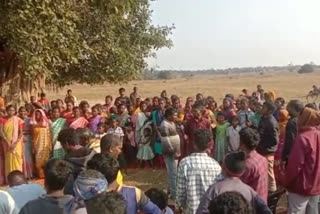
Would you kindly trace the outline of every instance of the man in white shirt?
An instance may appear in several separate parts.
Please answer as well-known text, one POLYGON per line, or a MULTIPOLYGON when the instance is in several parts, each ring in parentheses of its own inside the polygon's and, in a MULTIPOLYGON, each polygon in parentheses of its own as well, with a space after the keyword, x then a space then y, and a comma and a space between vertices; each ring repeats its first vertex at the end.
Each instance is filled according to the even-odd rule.
POLYGON ((11 196, 15 202, 16 205, 19 210, 28 202, 35 199, 39 198, 41 196, 46 194, 45 190, 38 184, 28 184, 22 172, 17 170, 12 172, 8 175, 8 177, 9 187, 8 192, 11 196))
POLYGON ((19 211, 18 210, 16 207, 15 202, 12 198, 7 192, 0 190, 0 213, 3 214, 18 214, 19 211))

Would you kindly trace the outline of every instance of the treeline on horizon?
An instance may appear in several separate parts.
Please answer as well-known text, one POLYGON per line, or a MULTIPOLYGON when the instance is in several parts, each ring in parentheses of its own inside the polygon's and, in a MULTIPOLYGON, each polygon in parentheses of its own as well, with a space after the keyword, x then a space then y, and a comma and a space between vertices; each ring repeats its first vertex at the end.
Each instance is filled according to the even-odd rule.
POLYGON ((191 78, 195 76, 208 75, 227 75, 245 73, 256 73, 262 75, 266 73, 285 71, 291 72, 306 73, 311 73, 316 70, 320 69, 320 65, 317 65, 311 62, 307 64, 302 65, 298 65, 276 66, 269 66, 247 67, 240 68, 216 69, 192 70, 164 70, 148 69, 144 70, 141 76, 141 79, 146 80, 168 79, 181 78, 191 78))

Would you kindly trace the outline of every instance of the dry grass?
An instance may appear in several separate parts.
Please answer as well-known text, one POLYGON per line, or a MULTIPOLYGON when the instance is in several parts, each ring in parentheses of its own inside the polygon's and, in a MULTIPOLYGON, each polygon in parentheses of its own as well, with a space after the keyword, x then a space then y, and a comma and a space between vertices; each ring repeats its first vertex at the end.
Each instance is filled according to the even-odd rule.
MULTIPOLYGON (((226 93, 232 93, 236 95, 240 94, 242 89, 245 88, 251 91, 255 90, 257 84, 261 84, 266 91, 272 90, 276 91, 278 95, 288 100, 293 98, 304 99, 303 97, 311 90, 313 84, 319 85, 319 71, 311 74, 301 74, 285 72, 279 72, 264 75, 254 74, 238 74, 229 76, 225 75, 214 75, 189 78, 182 78, 170 80, 160 80, 134 81, 121 85, 114 85, 108 84, 96 86, 80 85, 74 85, 71 87, 75 96, 80 100, 84 99, 89 101, 92 104, 103 102, 106 95, 113 95, 114 97, 118 95, 118 88, 123 87, 127 89, 127 94, 131 93, 133 86, 139 86, 139 93, 144 97, 149 97, 158 96, 163 89, 166 89, 169 94, 176 94, 184 100, 187 96, 194 96, 198 92, 202 93, 206 96, 214 96, 219 102, 226 93)), ((49 98, 60 98, 65 96, 66 89, 56 92, 49 92, 49 98)))

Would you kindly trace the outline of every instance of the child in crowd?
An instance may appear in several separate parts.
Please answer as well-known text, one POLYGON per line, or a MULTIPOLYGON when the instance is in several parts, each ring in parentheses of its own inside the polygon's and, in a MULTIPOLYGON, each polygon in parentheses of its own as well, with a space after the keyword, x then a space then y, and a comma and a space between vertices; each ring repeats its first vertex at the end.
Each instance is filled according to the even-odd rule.
POLYGON ((220 163, 222 162, 227 150, 227 128, 229 127, 230 123, 225 120, 225 117, 223 113, 219 113, 217 117, 216 135, 215 142, 215 159, 220 163))
POLYGON ((144 164, 147 160, 152 167, 153 167, 153 162, 154 154, 150 145, 151 144, 151 140, 152 132, 151 128, 147 127, 146 127, 143 132, 143 135, 140 141, 138 147, 139 145, 137 156, 137 158, 140 162, 141 167, 143 167, 144 164))
POLYGON ((123 141, 124 133, 122 129, 118 124, 118 122, 115 117, 111 117, 109 120, 109 126, 110 126, 108 130, 107 129, 107 134, 118 135, 123 141))
POLYGON ((168 207, 168 198, 167 194, 163 191, 156 188, 152 188, 145 192, 146 196, 148 196, 151 201, 152 202, 159 207, 163 214, 174 214, 174 213, 170 207, 168 207))
POLYGON ((124 151, 126 159, 129 164, 134 165, 136 159, 137 151, 137 146, 135 140, 133 125, 131 122, 128 122, 125 126, 125 130, 124 147, 124 151))
POLYGON ((235 116, 232 120, 232 124, 227 128, 228 146, 228 152, 233 152, 238 150, 239 148, 240 141, 240 137, 239 133, 241 129, 241 128, 239 125, 240 121, 239 117, 235 116))
POLYGON ((240 108, 237 114, 239 118, 240 122, 240 127, 243 128, 247 127, 247 123, 250 119, 251 122, 251 120, 254 115, 254 114, 249 108, 249 103, 247 99, 245 98, 244 98, 240 100, 240 108))
POLYGON ((97 130, 95 135, 95 139, 90 146, 90 148, 94 149, 95 152, 100 153, 101 149, 100 151, 100 142, 102 138, 106 135, 106 125, 104 123, 100 122, 97 126, 97 130))

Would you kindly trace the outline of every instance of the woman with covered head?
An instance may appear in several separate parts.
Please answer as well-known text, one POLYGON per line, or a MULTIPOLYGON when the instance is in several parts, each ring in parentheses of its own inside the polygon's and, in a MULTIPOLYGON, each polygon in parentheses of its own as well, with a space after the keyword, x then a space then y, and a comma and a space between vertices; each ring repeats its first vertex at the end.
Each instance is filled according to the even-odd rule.
POLYGON ((289 193, 288 196, 289 209, 288 213, 318 213, 318 204, 320 193, 320 133, 319 129, 320 121, 320 114, 311 108, 305 108, 298 118, 298 133, 289 156, 288 163, 286 170, 286 187, 289 193))
POLYGON ((50 130, 50 123, 45 113, 42 109, 37 109, 34 113, 32 118, 31 123, 33 127, 33 131, 32 135, 33 139, 33 152, 35 156, 35 165, 37 173, 39 178, 44 178, 44 172, 43 168, 48 160, 51 152, 52 150, 52 142, 50 130))

